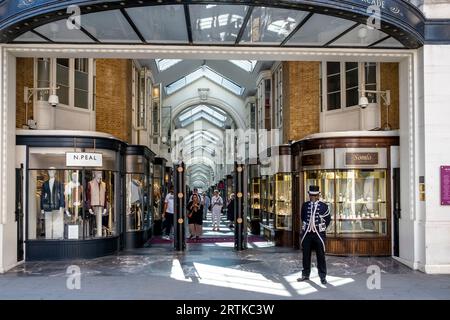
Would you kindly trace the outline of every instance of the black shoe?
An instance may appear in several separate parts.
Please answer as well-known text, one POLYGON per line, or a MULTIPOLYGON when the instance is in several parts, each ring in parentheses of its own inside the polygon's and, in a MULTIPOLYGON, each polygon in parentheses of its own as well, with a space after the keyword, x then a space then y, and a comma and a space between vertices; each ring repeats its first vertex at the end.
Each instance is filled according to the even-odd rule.
POLYGON ((321 279, 321 284, 325 284, 323 285, 327 284, 327 280, 324 278, 321 279))
POLYGON ((298 282, 306 281, 309 280, 309 277, 305 276, 301 276, 303 277, 297 279, 298 282))
POLYGON ((192 236, 191 234, 188 238, 189 240, 194 238, 193 234, 192 236))

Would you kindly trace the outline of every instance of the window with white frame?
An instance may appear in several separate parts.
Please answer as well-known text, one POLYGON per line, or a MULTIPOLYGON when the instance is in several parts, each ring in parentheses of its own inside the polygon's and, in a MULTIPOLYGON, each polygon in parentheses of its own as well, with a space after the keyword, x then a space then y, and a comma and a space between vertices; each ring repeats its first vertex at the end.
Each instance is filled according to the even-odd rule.
MULTIPOLYGON (((94 76, 93 59, 83 58, 72 59, 62 58, 37 58, 35 61, 36 79, 35 88, 54 87, 60 87, 55 91, 59 98, 59 104, 65 106, 74 107, 87 110, 92 110, 94 106, 93 98, 94 96, 94 76)), ((48 91, 42 91, 43 93, 36 98, 39 100, 44 100, 48 99, 48 91)))
POLYGON ((89 107, 89 59, 84 58, 82 59, 74 59, 75 67, 75 79, 74 88, 75 92, 74 97, 74 106, 79 108, 88 109, 89 107))
POLYGON ((340 62, 327 62, 327 70, 326 68, 327 76, 327 109, 328 111, 340 109, 341 107, 341 73, 340 62))
MULTIPOLYGON (((364 87, 367 90, 377 90, 378 86, 379 72, 379 68, 377 63, 342 62, 327 62, 324 74, 327 80, 323 82, 324 91, 322 95, 326 96, 326 100, 322 100, 322 104, 327 104, 321 107, 321 110, 332 111, 342 110, 357 106, 359 102, 360 92, 364 87)), ((366 93, 370 103, 377 103, 377 97, 375 94, 366 93)))
POLYGON ((282 65, 280 64, 276 69, 274 74, 275 90, 275 102, 273 118, 274 118, 274 122, 273 124, 275 129, 281 129, 283 125, 283 88, 282 90, 283 82, 282 76, 283 74, 282 65))

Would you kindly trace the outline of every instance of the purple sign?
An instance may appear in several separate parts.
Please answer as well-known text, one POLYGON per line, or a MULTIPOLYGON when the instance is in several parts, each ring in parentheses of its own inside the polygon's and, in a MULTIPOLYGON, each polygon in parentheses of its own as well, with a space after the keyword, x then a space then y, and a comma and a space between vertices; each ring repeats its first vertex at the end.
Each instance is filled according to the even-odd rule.
POLYGON ((440 170, 441 186, 441 205, 450 205, 450 166, 441 166, 440 170))

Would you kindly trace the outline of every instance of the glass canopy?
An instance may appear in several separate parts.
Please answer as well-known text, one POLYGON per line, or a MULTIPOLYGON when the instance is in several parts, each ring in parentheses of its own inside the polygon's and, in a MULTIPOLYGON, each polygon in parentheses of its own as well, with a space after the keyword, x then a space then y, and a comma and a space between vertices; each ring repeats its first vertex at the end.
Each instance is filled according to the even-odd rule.
MULTIPOLYGON (((357 22, 334 16, 306 11, 271 7, 251 6, 239 4, 188 4, 146 5, 139 0, 140 5, 135 7, 121 1, 122 9, 113 8, 101 11, 81 14, 81 26, 70 25, 62 16, 60 20, 47 23, 34 28, 22 28, 25 32, 14 39, 15 42, 38 43, 91 43, 152 44, 236 45, 258 45, 310 47, 346 47, 369 48, 375 47, 396 48, 405 48, 399 41, 380 30, 370 30, 362 31, 357 22)), ((250 73, 254 67, 253 62, 232 62, 250 73)), ((237 95, 241 89, 226 79, 220 81, 237 95)), ((173 91, 182 86, 181 82, 168 91, 173 91)), ((219 78, 215 75, 211 75, 215 79, 219 78)))

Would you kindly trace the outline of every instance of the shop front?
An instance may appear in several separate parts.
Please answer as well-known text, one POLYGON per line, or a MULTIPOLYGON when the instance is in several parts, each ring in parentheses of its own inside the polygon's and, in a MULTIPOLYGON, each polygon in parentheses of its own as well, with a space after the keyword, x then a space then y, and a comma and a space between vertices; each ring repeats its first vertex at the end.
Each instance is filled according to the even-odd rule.
POLYGON ((150 149, 144 146, 131 145, 126 148, 126 175, 125 179, 126 191, 126 216, 125 220, 126 230, 126 237, 125 242, 127 248, 133 248, 142 247, 147 240, 152 236, 154 223, 153 210, 153 163, 155 155, 150 149))
MULTIPOLYGON (((296 168, 301 175, 298 181, 300 191, 294 199, 300 207, 303 202, 308 200, 307 189, 312 185, 320 186, 321 200, 329 205, 332 219, 327 231, 326 250, 327 254, 370 256, 388 256, 392 255, 395 244, 393 240, 396 236, 392 225, 398 222, 398 216, 393 213, 394 199, 393 178, 395 170, 399 170, 399 139, 397 131, 382 131, 378 132, 355 132, 314 134, 293 144, 294 160, 296 168)), ((301 231, 299 218, 294 229, 301 231)), ((300 240, 298 231, 295 235, 295 240, 300 240)), ((397 209, 400 203, 395 203, 397 209)))
POLYGON ((166 165, 167 161, 165 158, 157 157, 154 159, 153 172, 153 215, 154 219, 153 226, 153 235, 161 235, 163 218, 163 213, 164 201, 167 190, 165 182, 166 165))
POLYGON ((29 261, 36 260, 52 260, 82 258, 92 258, 115 253, 120 249, 123 230, 121 218, 125 202, 122 198, 124 183, 122 174, 126 144, 108 135, 94 132, 77 133, 65 131, 41 131, 17 130, 16 162, 23 163, 25 223, 25 259, 29 261))
POLYGON ((266 161, 262 160, 260 185, 262 209, 261 210, 261 226, 264 236, 269 240, 274 241, 276 246, 293 246, 293 240, 292 236, 293 216, 293 177, 291 147, 290 145, 280 145, 268 149, 266 161))

